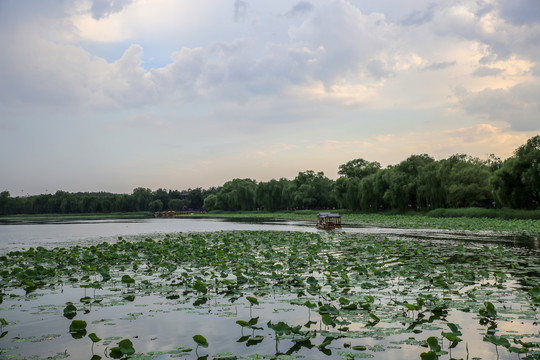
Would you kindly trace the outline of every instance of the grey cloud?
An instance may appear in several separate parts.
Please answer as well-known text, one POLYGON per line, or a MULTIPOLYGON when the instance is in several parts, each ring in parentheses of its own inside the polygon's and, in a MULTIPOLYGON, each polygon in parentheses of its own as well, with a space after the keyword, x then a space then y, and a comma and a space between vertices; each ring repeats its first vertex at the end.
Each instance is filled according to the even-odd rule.
POLYGON ((502 17, 511 23, 518 26, 531 24, 540 23, 540 1, 536 0, 500 0, 499 3, 500 12, 502 17))
POLYGON ((98 20, 105 17, 109 16, 110 14, 119 12, 126 6, 133 2, 133 0, 92 0, 91 12, 93 17, 98 20))
POLYGON ((76 2, 69 0, 47 0, 33 1, 30 5, 28 2, 20 1, 10 1, 2 0, 0 3, 0 19, 8 21, 13 21, 23 17, 27 19, 30 18, 61 17, 67 15, 71 9, 77 5, 76 2))
MULTIPOLYGON (((384 16, 380 14, 365 15, 358 9, 345 1, 336 1, 317 8, 316 12, 300 25, 291 27, 289 33, 291 40, 290 48, 306 49, 313 54, 302 66, 310 70, 310 75, 322 81, 327 84, 350 73, 358 74, 366 70, 366 66, 371 60, 384 57, 386 51, 396 39, 395 29, 385 22, 384 16)), ((385 58, 388 68, 392 68, 392 58, 385 58)))
POLYGON ((487 4, 483 7, 482 7, 475 12, 475 15, 480 18, 491 13, 495 10, 495 7, 491 4, 487 4))
MULTIPOLYGON (((145 70, 142 63, 142 46, 132 45, 115 63, 108 63, 102 58, 93 56, 80 47, 58 44, 51 41, 23 38, 15 40, 11 37, 2 43, 11 44, 5 57, 0 57, 0 74, 12 75, 2 77, 10 83, 0 88, 0 101, 14 100, 26 103, 71 104, 75 107, 104 109, 124 106, 137 107, 166 102, 183 102, 219 99, 241 102, 260 95, 279 94, 290 85, 303 86, 321 81, 325 86, 331 86, 349 76, 358 77, 367 84, 375 78, 390 76, 396 59, 386 53, 389 44, 395 41, 395 29, 387 24, 381 14, 366 15, 346 1, 327 2, 322 9, 314 8, 309 17, 288 28, 289 40, 278 43, 266 43, 263 53, 257 40, 239 40, 214 44, 198 48, 183 48, 171 56, 171 63, 160 68, 145 70), (17 43, 24 43, 29 46, 21 47, 17 43)), ((246 7, 246 2, 238 0, 235 4, 238 11, 246 7)), ((108 12, 113 3, 104 3, 101 14, 108 12)), ((301 1, 297 10, 307 10, 309 6, 301 1)))
POLYGON ((307 1, 300 1, 289 10, 285 15, 291 17, 297 16, 298 15, 302 15, 311 12, 315 9, 314 5, 307 1))
POLYGON ((373 77, 377 79, 386 78, 391 76, 395 74, 394 73, 391 69, 388 68, 387 64, 382 61, 378 59, 369 62, 366 67, 367 69, 373 77))
POLYGON ((504 121, 511 125, 512 128, 518 131, 531 131, 540 130, 540 121, 538 121, 538 115, 540 112, 540 103, 537 96, 540 92, 540 83, 537 81, 517 85, 509 89, 488 89, 475 93, 469 93, 461 90, 455 93, 458 98, 463 109, 472 114, 484 116, 493 121, 504 121))
POLYGON ((437 8, 436 4, 431 3, 425 10, 415 10, 410 13, 400 23, 407 26, 422 25, 429 22, 433 20, 434 15, 437 8))
POLYGON ((433 63, 422 68, 421 70, 423 71, 440 70, 445 69, 449 67, 455 66, 458 63, 455 61, 447 61, 443 62, 439 62, 433 63))
POLYGON ((247 9, 248 5, 245 1, 241 0, 235 0, 234 5, 234 20, 235 22, 239 22, 243 20, 246 14, 247 9))
MULTIPOLYGON (((241 102, 253 96, 279 93, 292 84, 300 86, 320 80, 326 85, 331 85, 349 74, 370 73, 374 78, 390 77, 394 59, 390 56, 385 58, 384 62, 372 61, 379 58, 392 34, 381 15, 366 16, 346 2, 336 1, 328 4, 322 9, 313 9, 310 17, 289 29, 290 42, 266 44, 263 55, 259 50, 259 43, 251 40, 239 40, 228 43, 216 43, 206 47, 197 49, 183 49, 174 55, 172 63, 162 68, 150 70, 149 77, 159 90, 160 97, 185 99, 198 97, 231 99, 241 102), (382 29, 382 34, 378 33, 378 29, 382 29)), ((309 7, 299 3, 304 10, 309 7)))
POLYGON ((504 70, 499 68, 495 68, 484 66, 482 66, 478 68, 472 73, 473 76, 478 77, 484 77, 495 76, 499 75, 504 72, 504 70))
MULTIPOLYGON (((516 55, 536 61, 540 61, 540 27, 524 22, 521 26, 514 22, 505 22, 499 21, 498 16, 505 16, 502 10, 497 11, 489 4, 475 3, 465 10, 460 6, 452 4, 446 7, 440 6, 436 9, 432 21, 426 25, 426 31, 430 31, 440 37, 456 38, 476 42, 485 46, 485 54, 479 62, 483 65, 488 65, 498 61, 504 61, 516 55), (488 14, 492 15, 493 19, 482 19, 488 14)), ((536 9, 540 4, 537 0, 529 0, 537 3, 529 9, 533 14, 537 13, 536 9)), ((522 9, 523 2, 528 0, 519 0, 517 8, 522 9)), ((535 15, 539 20, 540 15, 535 15)))
MULTIPOLYGON (((421 52, 424 41, 411 44, 403 34, 403 27, 388 23, 384 15, 375 13, 367 15, 347 1, 330 1, 316 8, 306 1, 300 1, 292 9, 298 12, 309 11, 309 16, 291 21, 281 18, 280 22, 287 22, 289 39, 278 43, 265 43, 263 50, 258 39, 246 39, 213 44, 198 48, 183 48, 172 56, 171 63, 163 67, 146 71, 141 63, 142 47, 134 45, 126 51, 121 59, 111 65, 98 57, 93 57, 81 48, 56 44, 29 43, 25 37, 16 41, 7 37, 3 43, 14 45, 6 48, 6 56, 0 58, 0 73, 8 85, 0 88, 0 100, 13 99, 22 101, 51 103, 62 104, 66 102, 84 106, 99 107, 141 106, 163 102, 183 102, 220 99, 240 103, 247 102, 260 95, 280 94, 291 85, 301 86, 319 84, 329 87, 346 79, 353 79, 356 83, 367 86, 375 80, 395 76, 400 63, 410 53, 421 52), (26 47, 16 46, 21 43, 28 43, 26 47)), ((435 10, 435 4, 426 8, 435 15, 434 21, 425 26, 430 30, 435 29, 440 33, 430 32, 430 36, 442 35, 437 40, 451 34, 451 29, 457 23, 464 28, 458 33, 472 39, 476 36, 467 19, 453 19, 446 15, 448 22, 437 28, 437 20, 446 18, 442 7, 435 10)), ((469 111, 496 117, 496 113, 490 111, 485 99, 495 99, 496 93, 486 93, 462 96, 462 105, 469 111)), ((455 66, 457 61, 443 61, 425 65, 420 71, 435 71, 455 66)), ((245 1, 235 0, 235 14, 240 18, 248 5, 245 1)), ((486 67, 477 69, 475 76, 495 75, 497 69, 486 67)), ((526 33, 529 28, 515 30, 514 34, 526 33)), ((484 41, 495 41, 495 34, 491 38, 486 35, 484 41)), ((502 41, 510 42, 505 35, 502 41)), ((518 36, 517 41, 524 41, 518 36)))

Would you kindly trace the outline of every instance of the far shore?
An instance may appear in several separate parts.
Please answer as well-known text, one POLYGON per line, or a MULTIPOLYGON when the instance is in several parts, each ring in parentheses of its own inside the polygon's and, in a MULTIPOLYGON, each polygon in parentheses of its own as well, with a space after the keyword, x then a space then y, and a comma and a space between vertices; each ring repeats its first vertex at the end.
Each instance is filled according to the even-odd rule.
MULTIPOLYGON (((336 209, 326 210, 304 210, 271 212, 263 211, 216 211, 206 212, 194 211, 178 218, 213 218, 267 220, 316 221, 316 213, 329 211, 341 214, 343 226, 374 226, 398 228, 425 228, 455 230, 483 230, 535 234, 540 234, 540 210, 485 209, 479 208, 465 208, 461 209, 437 209, 430 211, 415 211, 399 212, 391 211, 365 212, 354 212, 336 209)), ((42 223, 96 220, 124 220, 149 219, 154 218, 153 212, 128 212, 124 213, 57 214, 48 214, 30 215, 26 214, 5 216, 0 217, 0 224, 42 223)))

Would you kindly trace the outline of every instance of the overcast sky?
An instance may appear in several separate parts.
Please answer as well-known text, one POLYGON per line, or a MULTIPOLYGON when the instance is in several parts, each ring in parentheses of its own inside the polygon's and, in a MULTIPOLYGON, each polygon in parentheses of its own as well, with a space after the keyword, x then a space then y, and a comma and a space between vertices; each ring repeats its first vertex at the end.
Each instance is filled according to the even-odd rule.
POLYGON ((529 138, 540 133, 540 0, 376 0, 290 0, 0 0, 0 191, 7 190, 14 196, 64 191, 104 191, 129 194, 136 187, 179 189, 218 186, 234 178, 250 178, 261 181, 284 177, 292 180, 300 170, 322 171, 335 180, 339 165, 356 158, 379 162, 384 166, 396 164, 413 154, 428 154, 439 160, 460 152, 485 159, 491 152, 504 159, 529 138))

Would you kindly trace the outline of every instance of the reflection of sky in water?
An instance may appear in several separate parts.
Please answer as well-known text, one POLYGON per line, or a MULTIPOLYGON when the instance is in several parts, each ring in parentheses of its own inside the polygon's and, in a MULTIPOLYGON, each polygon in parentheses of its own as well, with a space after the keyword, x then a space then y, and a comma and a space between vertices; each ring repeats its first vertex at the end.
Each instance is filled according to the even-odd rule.
MULTIPOLYGON (((377 339, 366 335, 365 322, 358 321, 349 325, 355 336, 334 340, 328 347, 332 352, 332 357, 327 357, 316 348, 325 339, 321 332, 325 328, 318 313, 304 306, 289 304, 290 296, 276 295, 258 296, 261 305, 253 307, 253 317, 260 317, 258 325, 264 329, 253 332, 265 338, 259 345, 249 347, 236 341, 243 335, 251 335, 251 329, 241 329, 236 320, 250 320, 250 310, 246 300, 242 298, 232 304, 226 299, 210 299, 212 306, 192 307, 194 297, 182 304, 183 295, 179 300, 167 300, 164 296, 137 294, 135 301, 114 305, 121 297, 120 293, 97 289, 96 294, 104 297, 103 304, 91 306, 91 312, 82 316, 81 311, 76 319, 83 319, 88 322, 87 333, 95 332, 103 341, 94 345, 94 353, 106 359, 104 339, 111 336, 130 337, 137 352, 168 351, 181 346, 195 349, 192 335, 203 334, 211 344, 207 349, 199 348, 199 355, 231 352, 239 356, 254 354, 275 354, 274 332, 265 325, 270 319, 274 324, 282 320, 291 326, 304 324, 309 320, 318 322, 309 329, 317 331, 319 335, 310 341, 315 347, 311 349, 302 348, 299 353, 307 358, 341 359, 338 351, 352 351, 344 344, 371 346, 382 344, 386 350, 382 352, 367 351, 380 360, 420 358, 420 353, 428 349, 402 343, 412 337, 423 341, 432 335, 441 338, 441 331, 450 331, 445 323, 438 320, 437 328, 425 327, 420 334, 405 332, 377 339), (143 313, 137 319, 124 319, 135 313, 143 313)), ((15 249, 40 246, 51 247, 75 244, 88 245, 103 241, 115 241, 120 235, 130 240, 148 237, 160 238, 167 233, 236 230, 266 230, 319 232, 312 224, 299 222, 257 223, 226 222, 214 219, 151 219, 140 221, 87 221, 74 223, 19 225, 0 225, 0 253, 15 249)), ((10 310, 1 316, 11 322, 4 330, 9 330, 9 335, 0 341, 0 348, 18 346, 12 353, 52 355, 68 349, 73 359, 91 358, 92 344, 88 337, 75 341, 67 332, 71 321, 61 315, 66 302, 71 301, 80 306, 79 299, 85 296, 85 290, 67 285, 51 293, 40 289, 31 297, 5 298, 1 308, 10 310), (25 337, 34 336, 27 342, 14 344, 9 341, 17 334, 25 337), (52 339, 40 340, 48 333, 52 339)), ((368 227, 345 228, 340 231, 410 240, 424 240, 448 249, 461 242, 468 247, 481 247, 485 245, 502 244, 514 247, 524 243, 522 239, 489 232, 456 232, 436 230, 394 229, 368 227)), ((487 328, 479 324, 478 311, 474 308, 470 313, 451 309, 446 320, 460 325, 463 342, 451 352, 454 358, 496 358, 497 349, 501 360, 513 358, 506 349, 482 341, 487 328)), ((508 291, 497 293, 491 301, 497 306, 500 317, 497 321, 499 335, 516 331, 522 334, 538 334, 538 326, 520 318, 524 310, 530 310, 525 295, 515 300, 511 289, 521 286, 510 278, 506 283, 508 291), (503 300, 508 309, 499 309, 503 300)), ((387 309, 392 297, 391 287, 383 291, 373 290, 378 305, 385 305, 375 311, 381 318, 375 329, 401 329, 405 327, 391 318, 392 312, 387 309)), ((527 246, 516 251, 538 262, 539 256, 527 246)), ((289 339, 281 339, 277 347, 283 353, 295 344, 289 339)), ((420 290, 412 289, 406 299, 413 304, 420 290)), ((369 289, 353 288, 360 295, 370 295, 369 289)), ((180 358, 195 359, 195 350, 180 358)), ((153 360, 169 360, 169 355, 159 355, 153 360)), ((528 241, 538 250, 538 238, 528 241)), ((86 295, 93 296, 93 289, 87 289, 86 295)), ((159 283, 160 278, 149 278, 154 283, 159 283)), ((320 231, 325 237, 333 233, 320 231)), ((459 290, 462 294, 469 289, 465 287, 459 290)), ((110 347, 116 345, 116 340, 111 342, 110 347)), ((313 273, 316 278, 323 274, 313 273)))
POLYGON ((0 253, 12 250, 37 246, 48 247, 95 244, 104 241, 116 241, 119 236, 126 238, 136 236, 142 237, 146 236, 153 237, 168 233, 191 232, 243 231, 267 230, 272 231, 317 231, 314 226, 307 226, 291 222, 275 223, 249 223, 224 221, 217 219, 145 219, 143 220, 131 220, 107 221, 98 220, 67 222, 62 222, 31 224, 16 224, 0 225, 0 253))
MULTIPOLYGON (((12 334, 22 334, 26 337, 34 337, 28 342, 12 344, 18 347, 14 352, 21 354, 38 354, 50 356, 67 349, 73 359, 91 358, 92 344, 88 337, 81 339, 72 339, 67 330, 71 321, 62 316, 64 304, 68 301, 76 303, 79 309, 77 319, 83 319, 88 322, 87 331, 95 333, 104 340, 93 345, 94 354, 105 356, 107 337, 131 338, 137 352, 168 351, 181 347, 193 348, 192 352, 180 358, 194 359, 196 346, 192 339, 194 334, 201 334, 209 340, 209 348, 198 348, 199 355, 231 352, 239 356, 247 356, 251 354, 274 354, 276 345, 273 331, 265 325, 269 319, 275 324, 282 320, 290 325, 306 324, 309 314, 307 307, 289 304, 290 297, 269 295, 260 299, 260 305, 252 307, 253 317, 259 317, 258 325, 264 330, 242 329, 235 321, 239 319, 249 321, 250 309, 244 298, 232 304, 226 299, 212 299, 212 305, 193 309, 192 300, 182 303, 182 297, 178 300, 168 300, 163 297, 138 293, 134 302, 115 303, 120 297, 119 292, 97 291, 97 295, 104 298, 101 304, 92 306, 89 313, 83 315, 78 301, 84 294, 84 289, 64 286, 62 290, 48 294, 39 290, 32 299, 10 299, 3 304, 11 309, 9 321, 17 321, 5 328, 12 334), (264 340, 256 346, 249 347, 237 342, 243 335, 264 335, 264 340), (57 337, 50 340, 39 341, 48 336, 57 337), (47 304, 60 304, 55 307, 47 304)), ((428 351, 417 345, 408 345, 403 342, 413 337, 417 340, 424 340, 431 336, 441 337, 441 331, 450 331, 443 321, 432 323, 438 327, 418 327, 423 333, 404 332, 378 339, 361 334, 370 330, 363 325, 351 326, 354 335, 348 338, 334 340, 328 347, 334 356, 326 357, 315 347, 311 349, 303 348, 297 353, 309 358, 341 359, 337 351, 351 350, 344 347, 346 342, 352 346, 361 345, 369 347, 379 344, 384 346, 385 350, 381 352, 366 351, 381 360, 419 358, 420 352, 428 351)), ((495 346, 482 341, 487 327, 479 325, 477 313, 451 310, 447 318, 448 322, 460 324, 463 342, 451 352, 454 358, 467 358, 466 342, 469 350, 469 358, 491 359, 496 357, 495 346)), ((538 326, 526 321, 512 317, 498 321, 498 335, 513 331, 535 334, 538 330, 538 326)), ((402 329, 406 327, 381 315, 381 321, 374 329, 402 329)), ((310 330, 337 330, 322 325, 319 315, 311 310, 311 320, 318 323, 311 326, 310 330)), ((277 346, 280 352, 288 351, 294 344, 290 339, 282 338, 277 346)), ((499 359, 511 358, 506 349, 499 347, 499 359)), ((320 335, 310 340, 313 345, 321 344, 325 337, 320 335)), ((166 354, 153 359, 170 359, 166 354)), ((120 340, 113 340, 109 346, 113 346, 120 340)))
MULTIPOLYGON (((106 220, 69 221, 33 224, 0 224, 0 253, 40 246, 48 248, 60 246, 79 245, 90 245, 105 241, 112 242, 117 240, 120 235, 127 239, 133 238, 156 237, 167 233, 192 232, 239 231, 251 231, 262 230, 275 231, 328 232, 316 229, 314 223, 303 221, 265 221, 255 222, 251 219, 245 222, 241 221, 225 221, 221 219, 196 219, 183 218, 179 219, 106 220)), ((523 247, 540 251, 540 241, 538 237, 532 237, 504 234, 486 231, 473 232, 469 231, 454 231, 434 229, 405 229, 370 227, 354 227, 344 226, 339 232, 355 233, 362 235, 371 235, 382 236, 392 239, 399 239, 441 241, 452 241, 476 244, 499 244, 507 246, 523 247)))

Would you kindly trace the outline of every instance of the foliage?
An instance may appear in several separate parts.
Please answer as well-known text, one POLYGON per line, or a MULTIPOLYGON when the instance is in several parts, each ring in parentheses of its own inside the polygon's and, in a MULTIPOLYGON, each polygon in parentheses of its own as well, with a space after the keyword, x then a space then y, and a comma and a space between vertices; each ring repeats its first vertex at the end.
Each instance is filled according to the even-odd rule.
POLYGON ((249 179, 233 179, 232 181, 226 182, 217 194, 217 206, 219 209, 231 211, 240 210, 253 210, 255 207, 255 201, 256 181, 249 179))
MULTIPOLYGON (((192 233, 168 235, 158 240, 127 241, 123 238, 114 243, 47 249, 41 247, 11 252, 1 257, 0 286, 11 302, 22 301, 20 294, 31 285, 41 293, 56 292, 70 282, 76 289, 97 283, 107 296, 90 298, 92 307, 117 306, 130 307, 117 285, 125 284, 145 301, 167 310, 167 316, 182 325, 181 311, 207 318, 188 335, 177 340, 184 343, 193 341, 200 347, 221 343, 264 348, 266 339, 274 337, 277 354, 291 355, 306 349, 322 353, 308 358, 325 358, 335 347, 348 346, 351 350, 369 353, 390 350, 391 346, 405 344, 422 359, 440 359, 449 350, 463 353, 471 337, 476 336, 484 346, 500 346, 507 351, 534 355, 540 353, 537 331, 537 308, 540 295, 537 256, 525 256, 513 247, 417 239, 413 241, 340 232, 325 233, 277 232, 242 232, 192 233), (197 332, 216 321, 215 317, 228 311, 229 324, 250 330, 251 334, 234 341, 235 332, 207 331, 208 340, 197 332), (243 307, 257 305, 258 317, 243 321, 239 316, 243 307), (277 310, 286 305, 306 317, 280 317, 277 310), (488 327, 478 330, 463 319, 488 327), (467 326, 467 342, 461 339, 463 326, 467 326), (291 346, 287 351, 278 351, 277 346, 291 346), (189 306, 204 297, 204 304, 189 306), (365 346, 356 341, 366 341, 373 345, 365 346), (510 325, 518 319, 521 326, 510 325)), ((60 303, 52 305, 78 317, 68 327, 72 337, 110 351, 111 358, 128 358, 136 352, 130 339, 137 339, 145 323, 130 317, 131 326, 118 325, 117 346, 107 347, 110 341, 100 339, 94 331, 103 332, 102 324, 91 321, 90 306, 83 297, 79 303, 66 305, 61 297, 56 297, 60 303)), ((6 304, 6 318, 15 318, 19 307, 6 304)), ((16 340, 25 336, 17 328, 13 335, 16 340)), ((155 333, 157 347, 161 333, 157 326, 155 333)), ((25 295, 24 301, 32 301, 32 295, 25 295)), ((57 326, 68 326, 62 321, 56 321, 57 326)), ((176 353, 180 355, 189 350, 183 348, 176 353)))
POLYGON ((540 136, 538 135, 528 140, 526 144, 519 147, 515 152, 513 156, 505 160, 500 168, 496 171, 492 180, 492 184, 495 191, 497 200, 504 206, 515 208, 534 209, 540 207, 540 136))
POLYGON ((91 193, 70 193, 58 190, 55 194, 12 197, 8 191, 0 192, 0 215, 25 214, 74 214, 172 210, 215 211, 249 211, 260 209, 273 212, 285 210, 320 209, 332 209, 338 207, 354 211, 376 211, 393 209, 398 211, 477 207, 487 208, 506 207, 517 209, 537 209, 540 205, 540 134, 515 150, 514 155, 503 161, 492 154, 486 161, 463 154, 455 154, 445 159, 437 160, 426 154, 412 155, 398 164, 383 169, 378 162, 370 162, 361 158, 352 160, 339 166, 339 178, 334 181, 325 176, 323 172, 309 170, 301 172, 292 180, 282 178, 259 183, 251 179, 234 179, 225 183, 222 187, 205 189, 197 188, 183 191, 159 189, 154 191, 141 187, 135 188, 131 194, 91 193))
POLYGON ((348 162, 339 166, 338 174, 344 176, 348 178, 356 178, 361 179, 372 174, 376 173, 381 167, 380 163, 376 162, 370 162, 360 158, 359 159, 355 159, 348 162))
POLYGON ((193 339, 197 345, 202 347, 207 348, 209 345, 207 340, 204 336, 200 335, 197 335, 193 336, 193 339))
POLYGON ((180 199, 171 199, 168 204, 169 204, 168 208, 173 211, 182 211, 184 208, 184 202, 180 199))
POLYGON ((203 208, 204 211, 212 211, 216 209, 217 209, 217 195, 213 194, 211 194, 204 199, 203 208))
POLYGON ((315 173, 312 169, 304 172, 300 172, 294 180, 296 187, 296 191, 294 197, 294 204, 295 208, 300 209, 327 208, 333 206, 333 200, 331 197, 332 182, 321 172, 315 173))
POLYGON ((150 202, 148 206, 148 210, 153 213, 153 212, 160 211, 163 209, 163 203, 162 201, 158 199, 159 200, 154 200, 150 202))

